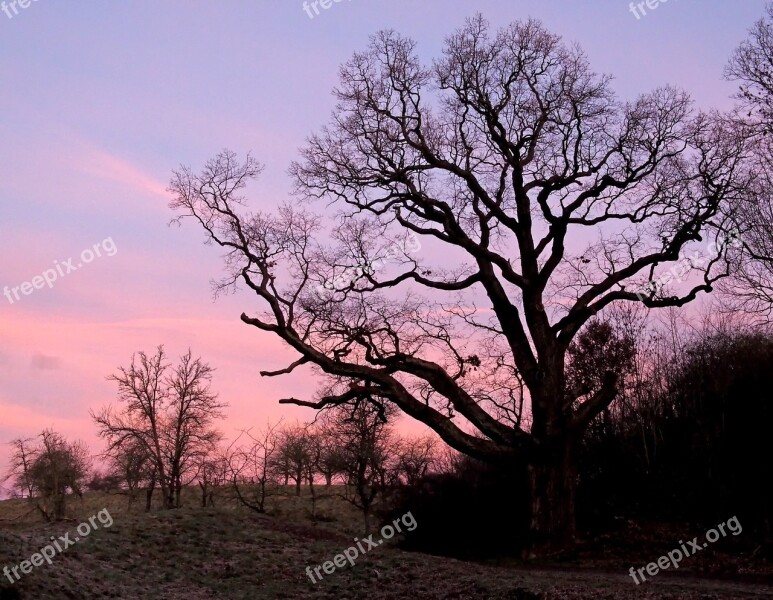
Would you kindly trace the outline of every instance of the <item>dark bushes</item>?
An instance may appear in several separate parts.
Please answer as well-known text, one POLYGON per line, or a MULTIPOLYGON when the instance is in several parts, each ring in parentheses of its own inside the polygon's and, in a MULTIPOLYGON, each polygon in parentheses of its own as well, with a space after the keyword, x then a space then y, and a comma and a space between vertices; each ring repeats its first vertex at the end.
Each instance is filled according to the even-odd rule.
POLYGON ((487 558, 496 556, 517 554, 524 544, 528 511, 528 490, 524 468, 506 469, 484 464, 468 458, 460 460, 452 473, 428 475, 412 488, 406 487, 399 492, 397 505, 389 520, 411 511, 418 524, 415 530, 404 536, 402 548, 461 558, 487 558))
MULTIPOLYGON (((599 416, 583 437, 577 453, 578 486, 576 511, 580 535, 588 539, 630 521, 691 525, 707 529, 736 515, 743 526, 743 542, 773 549, 773 492, 770 485, 773 463, 773 336, 738 332, 700 336, 673 355, 644 357, 645 362, 662 366, 651 370, 643 388, 628 388, 610 409, 599 416)), ((395 517, 411 510, 420 526, 404 538, 404 548, 463 558, 485 558, 504 554, 517 555, 524 544, 529 505, 524 467, 499 468, 463 458, 450 473, 425 477, 417 486, 401 490, 395 517)))

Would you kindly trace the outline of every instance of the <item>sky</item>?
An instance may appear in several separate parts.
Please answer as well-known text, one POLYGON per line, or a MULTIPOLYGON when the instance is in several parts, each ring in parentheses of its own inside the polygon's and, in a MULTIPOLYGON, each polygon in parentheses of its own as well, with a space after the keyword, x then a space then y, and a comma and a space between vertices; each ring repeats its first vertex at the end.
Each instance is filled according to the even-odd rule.
POLYGON ((266 168, 259 181, 250 188, 251 210, 269 210, 291 197, 292 182, 286 171, 306 138, 327 122, 333 108, 338 67, 380 29, 394 29, 415 39, 421 56, 428 61, 439 54, 444 38, 479 10, 495 27, 529 17, 539 18, 552 31, 583 47, 595 71, 613 75, 619 96, 629 98, 668 83, 689 91, 700 108, 730 108, 733 85, 722 79, 723 66, 752 23, 763 15, 765 0, 672 0, 633 11, 625 0, 476 0, 343 0, 315 10, 296 0, 68 2, 36 0, 9 5, 0 5, 0 284, 10 296, 0 296, 0 473, 5 472, 8 440, 35 435, 46 427, 87 442, 95 453, 102 449, 88 412, 116 401, 116 388, 105 378, 141 350, 151 352, 161 343, 173 357, 190 348, 216 368, 213 387, 230 406, 222 430, 231 437, 239 429, 279 419, 309 419, 310 410, 276 404, 281 397, 310 398, 316 382, 308 372, 266 380, 257 372, 284 367, 296 357, 272 338, 238 321, 257 304, 246 292, 213 300, 210 282, 222 274, 220 257, 192 224, 170 227, 168 183, 173 169, 184 163, 196 169, 225 147, 242 155, 249 150, 266 168))

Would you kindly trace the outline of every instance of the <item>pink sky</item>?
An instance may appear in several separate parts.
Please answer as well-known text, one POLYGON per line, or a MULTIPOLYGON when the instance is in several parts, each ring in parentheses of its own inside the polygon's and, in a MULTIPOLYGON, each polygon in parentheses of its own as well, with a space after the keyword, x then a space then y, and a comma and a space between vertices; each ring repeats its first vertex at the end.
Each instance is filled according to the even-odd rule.
MULTIPOLYGON (((382 28, 395 28, 418 39, 423 57, 434 57, 444 37, 478 9, 496 25, 531 16, 542 19, 549 28, 584 46, 595 69, 614 74, 619 94, 626 99, 668 82, 689 90, 700 107, 728 107, 732 86, 721 79, 723 64, 766 4, 761 0, 739 2, 672 0, 637 21, 623 0, 580 3, 572 0, 393 1, 359 0, 338 3, 310 20, 299 2, 211 2, 172 0, 162 3, 140 0, 130 3, 33 3, 10 20, 0 12, 0 181, 0 286, 13 288, 110 237, 118 249, 113 257, 104 256, 12 304, 0 295, 0 443, 38 433, 46 426, 88 442, 96 453, 101 449, 87 412, 115 400, 115 386, 104 379, 139 350, 151 351, 162 342, 173 357, 190 348, 217 368, 213 387, 230 406, 223 430, 228 433, 283 416, 291 420, 311 417, 311 411, 277 406, 278 397, 310 397, 315 381, 304 371, 278 379, 261 379, 257 371, 284 367, 294 357, 269 336, 240 323, 239 314, 256 306, 247 293, 212 301, 209 280, 221 276, 218 251, 202 245, 203 235, 192 226, 169 228, 167 183, 172 169, 183 163, 197 167, 225 146, 242 154, 249 149, 267 167, 263 178, 251 190, 254 209, 269 209, 288 197, 291 183, 285 171, 308 135, 326 122, 334 103, 330 95, 339 64, 366 44, 369 35, 382 28)), ((7 449, 0 445, 0 473, 5 470, 7 449)))

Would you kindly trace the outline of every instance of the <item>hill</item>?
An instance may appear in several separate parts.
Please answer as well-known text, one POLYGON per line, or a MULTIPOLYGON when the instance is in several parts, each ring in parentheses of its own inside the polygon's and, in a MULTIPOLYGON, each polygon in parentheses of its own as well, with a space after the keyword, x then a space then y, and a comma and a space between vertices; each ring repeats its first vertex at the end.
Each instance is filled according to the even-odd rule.
POLYGON ((272 516, 249 513, 226 505, 216 508, 192 508, 146 513, 126 511, 123 497, 91 494, 81 503, 75 503, 73 520, 56 524, 35 523, 22 500, 0 502, 0 568, 18 564, 49 543, 53 535, 77 537, 77 525, 106 507, 113 522, 108 528, 99 521, 88 535, 25 576, 12 588, 4 578, 0 586, 0 600, 84 600, 107 598, 170 600, 239 599, 348 599, 391 600, 396 598, 460 600, 464 599, 509 600, 606 598, 610 599, 639 598, 698 599, 771 598, 773 589, 765 585, 660 574, 645 585, 636 586, 622 569, 571 565, 534 567, 504 562, 481 564, 400 551, 392 540, 376 547, 313 584, 305 569, 321 565, 354 544, 356 515, 336 499, 327 499, 318 513, 322 520, 315 523, 301 517, 307 498, 278 498, 272 516))

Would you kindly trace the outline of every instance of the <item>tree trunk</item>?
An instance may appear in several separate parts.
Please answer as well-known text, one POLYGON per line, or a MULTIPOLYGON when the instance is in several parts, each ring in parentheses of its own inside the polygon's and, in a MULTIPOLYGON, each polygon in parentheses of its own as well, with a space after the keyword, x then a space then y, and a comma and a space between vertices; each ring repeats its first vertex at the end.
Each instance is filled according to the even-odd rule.
POLYGON ((150 483, 146 492, 146 504, 145 511, 150 513, 152 506, 152 498, 154 490, 156 485, 156 480, 154 476, 150 482, 150 483))
POLYGON ((160 486, 162 498, 162 506, 165 510, 171 508, 172 488, 169 481, 163 471, 158 478, 158 482, 160 486))
POLYGON ((527 558, 564 551, 573 545, 576 533, 575 512, 576 473, 573 457, 573 445, 569 440, 554 444, 554 449, 528 467, 531 497, 530 538, 524 553, 527 558))
POLYGON ((65 515, 66 496, 63 492, 55 497, 55 513, 57 522, 64 519, 65 515))
POLYGON ((365 533, 365 537, 369 535, 371 530, 370 513, 370 508, 371 507, 367 506, 363 508, 363 517, 365 533))

